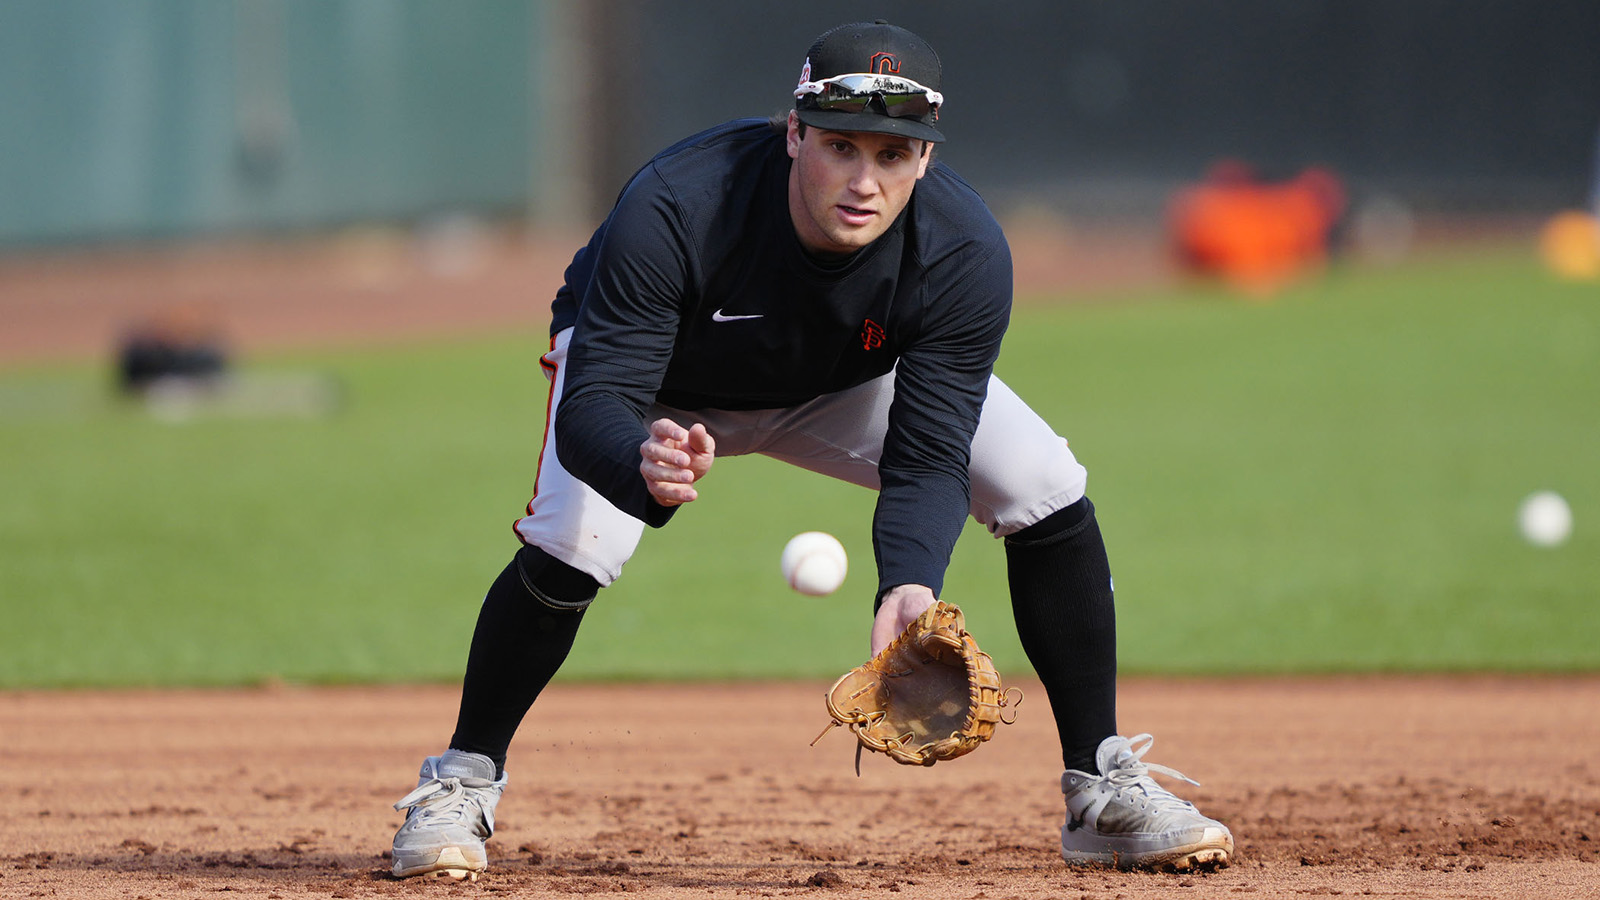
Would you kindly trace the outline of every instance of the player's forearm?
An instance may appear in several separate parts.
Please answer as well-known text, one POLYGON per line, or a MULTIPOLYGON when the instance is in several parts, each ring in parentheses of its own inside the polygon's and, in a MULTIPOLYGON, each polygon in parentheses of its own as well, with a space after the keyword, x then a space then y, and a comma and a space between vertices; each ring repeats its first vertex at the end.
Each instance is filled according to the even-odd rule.
POLYGON ((557 457, 567 471, 587 484, 620 510, 654 527, 664 525, 676 508, 663 507, 651 498, 639 471, 639 446, 649 434, 629 405, 613 395, 597 390, 585 390, 563 399, 554 427, 557 457))
MULTIPOLYGON (((904 583, 927 585, 937 594, 942 587, 946 567, 970 510, 970 476, 971 443, 980 415, 985 392, 971 383, 976 375, 961 375, 941 368, 939 355, 910 354, 903 356, 896 377, 896 391, 879 465, 880 489, 873 529, 880 576, 880 590, 904 583)), ((983 384, 987 385, 987 371, 983 371, 983 384)))
POLYGON ((964 472, 904 472, 891 469, 884 473, 873 523, 873 537, 879 572, 879 593, 899 585, 910 584, 925 585, 937 595, 942 588, 946 568, 969 511, 969 486, 964 472))
POLYGON ((581 310, 568 353, 565 388, 555 419, 555 442, 561 464, 618 508, 652 526, 661 526, 671 515, 671 510, 654 502, 639 474, 639 447, 649 434, 643 415, 653 402, 672 351, 673 333, 670 310, 657 310, 654 320, 602 293, 590 297, 581 310))

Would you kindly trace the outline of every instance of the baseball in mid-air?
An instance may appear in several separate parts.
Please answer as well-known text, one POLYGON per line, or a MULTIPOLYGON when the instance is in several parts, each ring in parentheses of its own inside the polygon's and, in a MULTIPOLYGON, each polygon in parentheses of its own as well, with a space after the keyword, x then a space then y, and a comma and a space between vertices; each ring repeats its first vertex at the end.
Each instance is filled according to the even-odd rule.
POLYGON ((1572 512, 1564 498, 1553 491, 1541 491, 1529 495, 1521 504, 1518 515, 1519 528, 1525 539, 1536 546, 1551 547, 1561 544, 1569 537, 1572 527, 1572 512))
POLYGON ((789 540, 781 555, 781 568, 786 581, 797 592, 813 596, 822 596, 834 593, 842 584, 847 574, 847 557, 844 547, 835 537, 824 532, 811 531, 801 533, 789 540))

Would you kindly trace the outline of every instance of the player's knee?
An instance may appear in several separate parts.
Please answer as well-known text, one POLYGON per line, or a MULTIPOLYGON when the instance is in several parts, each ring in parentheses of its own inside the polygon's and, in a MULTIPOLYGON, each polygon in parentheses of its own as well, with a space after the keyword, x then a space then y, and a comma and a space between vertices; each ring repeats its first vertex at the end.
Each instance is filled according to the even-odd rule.
POLYGON ((1093 520, 1094 506, 1086 495, 1075 502, 1056 511, 1037 522, 1007 536, 1006 540, 1009 544, 1026 545, 1037 545, 1062 536, 1069 537, 1079 533, 1093 520))
POLYGON ((537 546, 525 545, 516 554, 515 563, 523 584, 532 595, 547 607, 560 612, 575 612, 585 610, 596 598, 600 585, 592 576, 550 556, 537 546))
POLYGON ((1030 441, 1028 450, 1008 457, 991 451, 985 464, 972 469, 972 516, 998 537, 1009 537, 1038 523, 1036 519, 1042 509, 1059 512, 1070 507, 1085 495, 1088 471, 1075 458, 1063 440, 1053 435, 1049 441, 1030 441))

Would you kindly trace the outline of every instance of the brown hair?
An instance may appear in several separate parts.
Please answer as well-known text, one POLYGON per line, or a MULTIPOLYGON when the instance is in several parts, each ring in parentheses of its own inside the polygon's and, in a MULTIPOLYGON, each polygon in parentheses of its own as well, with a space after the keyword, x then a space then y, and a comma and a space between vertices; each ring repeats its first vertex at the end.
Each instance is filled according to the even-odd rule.
MULTIPOLYGON (((786 134, 787 130, 788 112, 771 114, 767 119, 769 127, 776 133, 781 134, 786 134)), ((806 125, 802 122, 798 123, 799 135, 803 140, 805 133, 806 125)))

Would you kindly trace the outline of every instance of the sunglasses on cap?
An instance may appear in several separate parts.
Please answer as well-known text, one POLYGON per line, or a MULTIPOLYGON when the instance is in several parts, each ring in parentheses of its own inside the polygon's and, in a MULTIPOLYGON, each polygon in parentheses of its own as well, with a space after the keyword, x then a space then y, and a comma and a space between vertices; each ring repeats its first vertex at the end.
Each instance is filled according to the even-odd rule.
POLYGON ((936 122, 938 109, 943 101, 942 94, 909 79, 886 75, 863 73, 839 75, 814 82, 802 81, 794 92, 795 98, 810 107, 827 110, 857 113, 866 111, 873 100, 877 99, 888 116, 894 118, 921 118, 931 115, 936 122))

